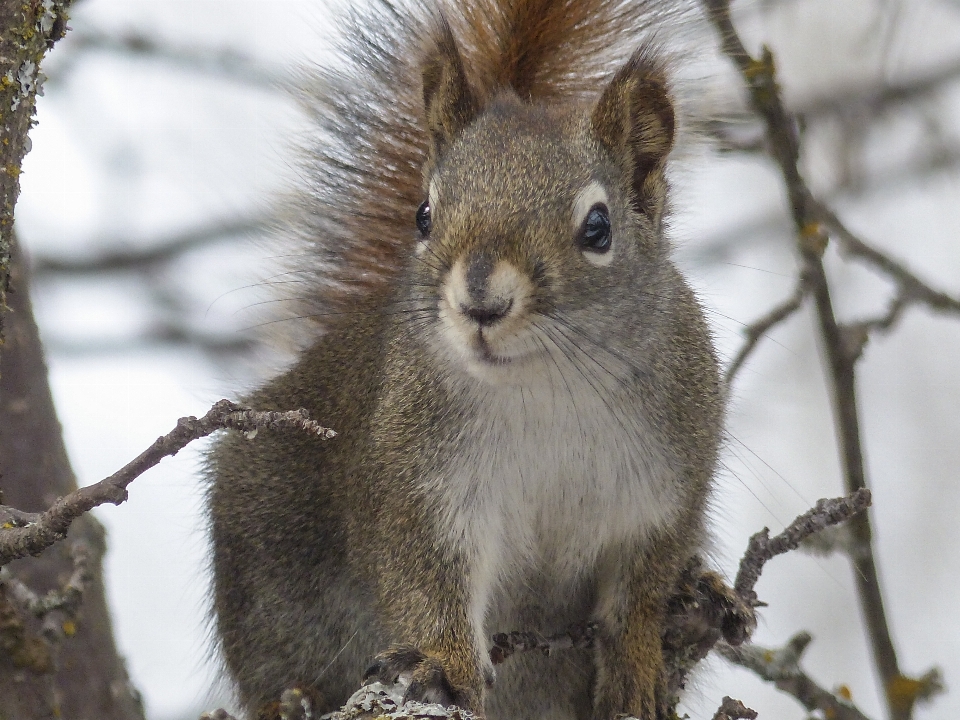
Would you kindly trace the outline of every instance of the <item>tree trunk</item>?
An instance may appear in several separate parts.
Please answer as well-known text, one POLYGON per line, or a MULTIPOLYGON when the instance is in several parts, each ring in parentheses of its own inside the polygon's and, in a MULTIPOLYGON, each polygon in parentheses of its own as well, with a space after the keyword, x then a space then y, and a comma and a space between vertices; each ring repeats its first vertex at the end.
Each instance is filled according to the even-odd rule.
MULTIPOLYGON (((0 586, 0 720, 63 718, 67 720, 143 720, 143 713, 138 694, 130 684, 122 661, 115 648, 102 582, 101 559, 104 549, 104 530, 90 514, 74 522, 67 539, 38 556, 9 563, 7 570, 37 594, 61 588, 74 567, 69 550, 72 541, 82 540, 91 548, 91 577, 86 586, 74 634, 69 631, 62 641, 50 643, 40 635, 40 621, 26 615, 0 586)), ((43 511, 58 497, 77 487, 68 460, 47 379, 47 371, 29 299, 25 267, 14 243, 7 303, 5 343, 0 354, 0 485, 4 503, 26 511, 43 511)))
POLYGON ((22 0, 0 0, 0 346, 3 342, 7 292, 9 288, 9 266, 13 244, 13 230, 14 208, 20 191, 19 178, 23 157, 29 149, 28 134, 33 122, 36 96, 43 77, 39 67, 45 54, 66 31, 67 13, 72 0, 53 0, 26 2, 22 0))

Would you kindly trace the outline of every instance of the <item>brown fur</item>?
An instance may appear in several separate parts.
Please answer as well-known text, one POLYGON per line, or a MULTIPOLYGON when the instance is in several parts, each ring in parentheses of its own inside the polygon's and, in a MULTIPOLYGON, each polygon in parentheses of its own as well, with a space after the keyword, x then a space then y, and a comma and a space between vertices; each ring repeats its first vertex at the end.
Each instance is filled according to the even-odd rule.
POLYGON ((423 59, 448 46, 448 28, 459 47, 465 73, 478 103, 485 104, 502 89, 510 89, 524 100, 574 102, 595 99, 613 71, 644 45, 649 48, 636 56, 662 73, 662 58, 652 51, 651 38, 662 28, 683 23, 686 10, 682 3, 652 0, 440 0, 433 10, 392 0, 373 0, 371 10, 357 10, 342 20, 339 64, 306 73, 299 94, 319 129, 316 141, 304 148, 304 195, 294 198, 290 233, 298 237, 304 253, 316 255, 307 269, 299 258, 289 272, 302 281, 298 314, 314 318, 322 328, 350 309, 358 297, 388 293, 415 241, 410 214, 423 200, 422 173, 430 142, 423 113, 423 59))
POLYGON ((649 43, 636 49, 639 32, 673 17, 659 2, 606 0, 470 0, 421 15, 385 0, 347 26, 344 68, 321 74, 315 93, 318 135, 307 169, 298 231, 311 252, 298 260, 309 306, 326 330, 294 366, 246 399, 258 409, 302 408, 341 434, 331 442, 263 430, 255 440, 223 438, 209 455, 215 605, 219 642, 245 707, 268 706, 289 683, 308 690, 330 711, 344 702, 371 661, 369 675, 387 682, 408 673, 410 698, 459 704, 497 720, 611 720, 621 714, 663 720, 670 712, 661 636, 671 593, 705 540, 704 514, 715 465, 723 413, 716 362, 700 306, 672 263, 664 226, 669 191, 665 170, 677 126, 665 63, 649 43), (518 629, 553 633, 590 619, 599 623, 596 647, 553 658, 511 658, 495 683, 486 654, 490 632, 518 629), (615 242, 605 264, 585 240, 589 215, 602 208, 615 242), (432 226, 423 237, 416 230, 413 213, 430 192, 432 226), (496 355, 497 336, 528 343, 517 358, 496 355), (604 202, 579 207, 599 187, 604 202))

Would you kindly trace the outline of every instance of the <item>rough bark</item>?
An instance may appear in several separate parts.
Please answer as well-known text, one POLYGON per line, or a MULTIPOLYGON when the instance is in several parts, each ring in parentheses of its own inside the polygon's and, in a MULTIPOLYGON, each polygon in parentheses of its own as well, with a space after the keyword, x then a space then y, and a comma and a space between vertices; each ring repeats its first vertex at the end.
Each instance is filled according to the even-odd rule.
POLYGON ((0 0, 0 345, 3 341, 6 295, 9 290, 9 267, 13 243, 13 229, 14 207, 20 190, 19 177, 23 158, 30 147, 28 133, 33 123, 36 96, 43 79, 40 64, 46 52, 66 31, 67 12, 72 0, 0 0))
MULTIPOLYGON (((88 514, 72 525, 66 542, 55 545, 37 557, 12 562, 6 567, 12 576, 37 593, 59 589, 72 573, 73 563, 69 551, 71 542, 82 541, 93 550, 90 565, 92 576, 86 584, 79 616, 59 640, 50 640, 41 633, 41 619, 29 616, 13 597, 0 586, 0 648, 7 650, 0 653, 0 720, 55 718, 102 720, 143 720, 143 710, 115 647, 104 594, 100 559, 104 550, 104 530, 93 517, 88 514)), ((47 371, 28 295, 26 274, 14 245, 10 264, 11 280, 7 297, 6 341, 0 354, 0 487, 5 502, 27 511, 42 511, 77 486, 66 454, 47 379, 47 371)))

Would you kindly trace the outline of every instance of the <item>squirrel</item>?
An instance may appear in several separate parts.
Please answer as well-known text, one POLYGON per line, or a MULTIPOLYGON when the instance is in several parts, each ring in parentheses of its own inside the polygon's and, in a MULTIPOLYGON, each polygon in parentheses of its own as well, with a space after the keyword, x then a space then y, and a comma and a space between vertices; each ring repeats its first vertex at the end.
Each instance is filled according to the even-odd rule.
POLYGON ((346 18, 340 63, 321 74, 311 102, 319 134, 305 167, 299 233, 309 249, 299 260, 308 307, 323 329, 289 369, 244 399, 258 409, 303 409, 339 433, 333 441, 263 430, 253 440, 237 435, 220 438, 208 455, 215 628, 222 654, 244 708, 257 712, 293 682, 310 690, 323 713, 339 708, 365 678, 409 681, 405 699, 453 704, 491 720, 542 717, 611 720, 623 714, 646 720, 669 716, 662 636, 667 603, 683 568, 700 555, 707 538, 705 517, 722 433, 724 402, 711 336, 698 300, 670 259, 667 164, 679 123, 665 52, 647 38, 675 15, 657 0, 448 0, 432 10, 380 0, 346 18), (518 629, 552 634, 582 621, 595 623, 594 645, 551 655, 519 654, 494 671, 488 652, 492 634, 518 629))

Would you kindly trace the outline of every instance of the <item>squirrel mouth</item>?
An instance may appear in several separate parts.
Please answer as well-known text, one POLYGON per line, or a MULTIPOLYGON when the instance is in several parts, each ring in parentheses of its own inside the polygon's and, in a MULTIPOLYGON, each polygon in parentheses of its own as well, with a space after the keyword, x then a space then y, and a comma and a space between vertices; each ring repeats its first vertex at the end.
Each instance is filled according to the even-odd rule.
POLYGON ((477 358, 486 364, 502 366, 509 364, 514 360, 511 358, 497 355, 493 353, 487 341, 483 335, 482 330, 478 330, 475 345, 475 350, 477 358))

